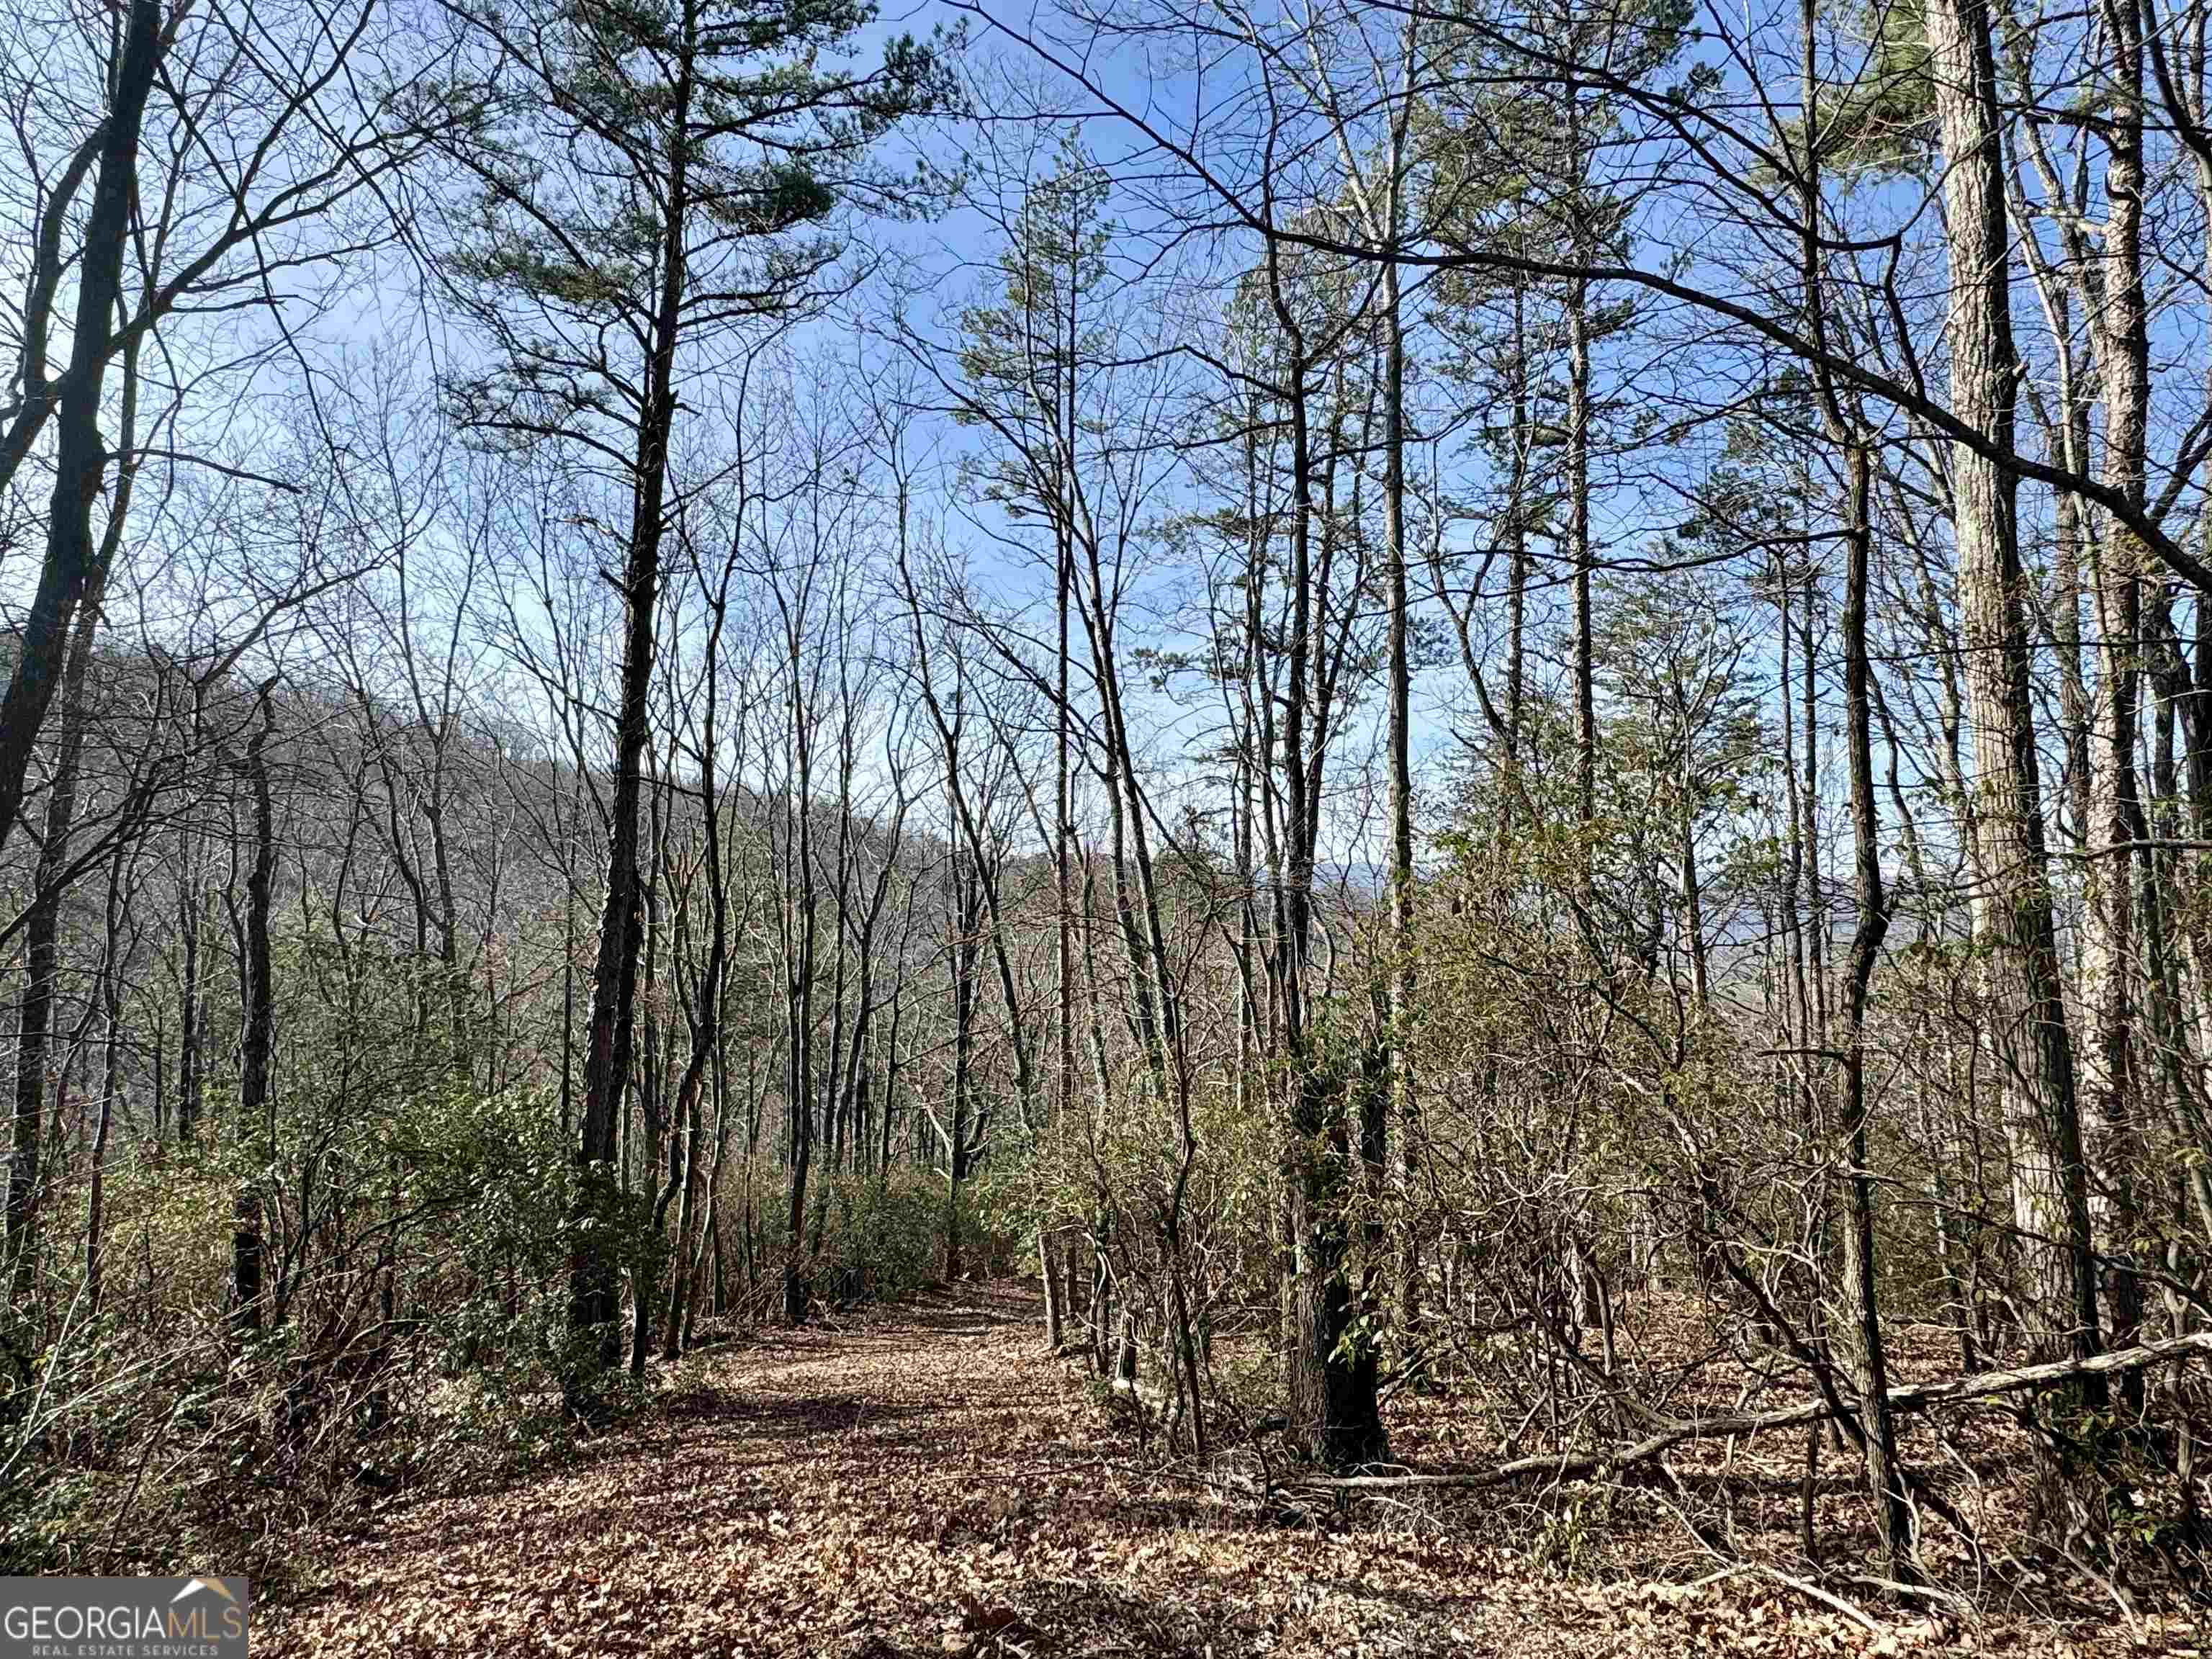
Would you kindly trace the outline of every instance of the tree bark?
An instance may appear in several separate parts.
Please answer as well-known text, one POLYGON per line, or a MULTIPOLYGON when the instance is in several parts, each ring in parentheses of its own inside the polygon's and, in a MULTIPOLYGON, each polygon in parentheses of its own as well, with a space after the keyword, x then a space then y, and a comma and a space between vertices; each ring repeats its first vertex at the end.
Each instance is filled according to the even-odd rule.
MULTIPOLYGON (((1953 506, 1968 709, 1974 728, 1974 924, 1983 958, 1989 1036, 2000 1066, 2016 1218, 2029 1281, 2024 1299, 2031 1351, 2039 1358, 2091 1357, 2099 1347, 2096 1291, 2072 1040, 2063 996, 2044 837, 2013 471, 1962 440, 1952 443, 1953 506)), ((1944 222, 1949 252, 1950 295, 1947 324, 1954 416, 2006 453, 2012 450, 2018 368, 2008 294, 2010 250, 2002 173, 2002 126, 1987 0, 1934 0, 1927 25, 1942 152, 1944 222)), ((2045 1527, 2063 1527, 2063 1470, 2046 1449, 2040 1484, 2045 1527)), ((2094 1373, 2081 1372, 2070 1404, 2093 1404, 2102 1392, 2094 1373)))
MULTIPOLYGON (((274 1127, 269 1093, 274 1042, 270 924, 276 854, 272 798, 265 747, 275 728, 272 681, 263 683, 258 694, 258 727, 248 743, 246 764, 253 810, 254 859, 248 878, 246 927, 246 1018, 241 1048, 239 1109, 234 1131, 241 1153, 258 1133, 269 1154, 274 1152, 274 1127)), ((262 1326, 262 1293, 265 1249, 260 1177, 243 1173, 234 1190, 230 1312, 234 1328, 255 1332, 262 1326)))
MULTIPOLYGON (((632 1064, 642 916, 640 816, 654 661, 669 444, 674 417, 673 371, 686 280, 690 124, 696 18, 687 5, 680 64, 667 123, 671 143, 659 283, 644 401, 632 464, 633 501, 623 585, 624 618, 606 887, 592 982, 577 1156, 582 1206, 599 1213, 599 1224, 579 1232, 571 1261, 569 1324, 573 1334, 587 1343, 598 1370, 612 1367, 620 1358, 619 1296, 616 1265, 606 1249, 617 1197, 617 1127, 632 1064)), ((573 1373, 566 1384, 574 1404, 586 1379, 573 1373)))
MULTIPOLYGON (((2084 1069, 2083 1154, 2095 1176, 2090 1193, 2092 1220, 2110 1266, 2103 1279, 2109 1336, 2129 1341, 2141 1322, 2141 1291, 2131 1266, 2134 1242, 2141 1234, 2132 1182, 2136 1114, 2134 896, 2135 843, 2146 836, 2136 762, 2142 666, 2143 555, 2135 532, 2107 512, 2095 552, 2094 584, 2100 681, 2093 739, 2082 960, 2082 997, 2091 1029, 2084 1069)), ((2112 105, 2100 128, 2107 147, 2106 211, 2089 313, 2104 411, 2103 477, 2130 505, 2144 504, 2150 392, 2147 307, 2140 257, 2144 189, 2142 16, 2135 4, 2105 4, 2103 33, 2112 60, 2107 82, 2112 105)))
POLYGON ((20 814, 30 760, 64 668, 73 620, 95 565, 91 512, 112 458, 100 440, 100 420, 113 321, 120 301, 123 258, 129 233, 144 111, 165 46, 160 0, 131 0, 100 149, 98 169, 78 261, 78 289, 70 356, 56 411, 55 471, 43 563, 13 671, 0 702, 0 848, 4 848, 20 814))

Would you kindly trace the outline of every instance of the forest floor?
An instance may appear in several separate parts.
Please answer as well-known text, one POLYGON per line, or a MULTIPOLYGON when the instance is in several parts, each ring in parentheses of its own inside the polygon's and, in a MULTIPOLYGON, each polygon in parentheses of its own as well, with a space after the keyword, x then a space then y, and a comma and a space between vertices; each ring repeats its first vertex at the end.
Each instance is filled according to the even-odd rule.
MULTIPOLYGON (((1250 1493, 1146 1467, 1128 1425, 1073 1364, 1042 1352, 1036 1299, 1021 1286, 971 1286, 700 1351, 667 1374, 656 1406, 556 1468, 466 1497, 393 1500, 302 1565, 295 1583, 255 1612, 254 1650, 260 1656, 386 1654, 805 1656, 807 1659, 1115 1656, 1231 1659, 1235 1656, 1651 1656, 1936 1653, 2075 1655, 2144 1650, 2138 1633, 2094 1619, 1987 1615, 1961 1625, 1872 1599, 1835 1606, 1765 1570, 1600 1552, 1562 1571, 1553 1532, 1532 1540, 1499 1493, 1287 1521, 1250 1493)), ((2200 1633, 2168 1626, 2149 1632, 2150 1650, 2192 1654, 2200 1633)))

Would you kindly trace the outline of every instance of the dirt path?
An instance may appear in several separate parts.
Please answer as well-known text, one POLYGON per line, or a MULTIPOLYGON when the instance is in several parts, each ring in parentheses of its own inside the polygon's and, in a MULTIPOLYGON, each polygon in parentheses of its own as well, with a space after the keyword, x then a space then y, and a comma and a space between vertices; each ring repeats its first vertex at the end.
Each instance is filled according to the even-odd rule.
MULTIPOLYGON (((907 1656, 1572 1655, 1704 1653, 1743 1643, 1744 1603, 1625 1585, 1600 1590, 1543 1578, 1469 1524, 1322 1530, 1268 1524, 1253 1507, 1149 1476, 1069 1368, 1041 1353, 1034 1299, 1002 1285, 689 1358, 664 1409, 577 1463, 494 1493, 391 1506, 331 1565, 327 1581, 257 1620, 256 1654, 763 1655, 887 1659, 907 1656)), ((1762 1638, 1738 1649, 1774 1654, 1856 1651, 1862 1632, 1823 1608, 1776 1605, 1762 1638)))

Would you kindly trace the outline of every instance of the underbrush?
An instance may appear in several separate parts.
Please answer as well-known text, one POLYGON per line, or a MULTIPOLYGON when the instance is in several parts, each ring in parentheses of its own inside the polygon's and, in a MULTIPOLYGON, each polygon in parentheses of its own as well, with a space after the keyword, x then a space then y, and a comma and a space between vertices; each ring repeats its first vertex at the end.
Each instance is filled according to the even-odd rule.
MULTIPOLYGON (((203 1147, 137 1149, 106 1177, 100 1249, 90 1264, 50 1247, 35 1266, 36 1296, 14 1310, 0 1398, 0 1563, 8 1571, 105 1571, 246 1556, 257 1570, 285 1553, 262 1544, 418 1480, 473 1478, 556 1445, 565 1338, 556 1322, 574 1211, 565 1147, 545 1130, 542 1102, 452 1091, 398 1103, 367 1146, 306 1120, 274 1126, 251 1145, 224 1136, 203 1147), (247 1200, 258 1220, 261 1292, 237 1302, 232 1256, 247 1200)), ((84 1195, 65 1188, 47 1195, 49 1218, 83 1212, 84 1195)))
MULTIPOLYGON (((1139 1326, 1136 1386, 1115 1386, 1095 1368, 1079 1306, 1071 1328, 1092 1404, 1127 1437, 1129 1453, 1253 1504, 1280 1526, 1482 1539, 1510 1555, 1516 1572, 1571 1586, 1688 1585, 1747 1574, 1747 1582, 1808 1585, 1890 1623, 1924 1617, 1960 1638, 1983 1640, 2005 1627, 2103 1624, 2140 1642, 2143 1632, 2212 1626, 2212 1491, 2201 1452, 2191 1465, 2176 1436, 2203 1413, 2203 1376, 2181 1368, 2148 1379, 2150 1409, 2131 1430, 2100 1419, 2095 1487, 2103 1527, 2055 1548, 2038 1534, 2033 1508, 2037 1463, 2027 1393, 1899 1416, 1899 1446, 1917 1492, 1914 1583, 1888 1582, 1857 1449, 1832 1422, 1686 1440, 1608 1477, 1558 1479, 1540 1470, 1494 1484, 1391 1486, 1392 1476, 1482 1472, 1514 1459, 1575 1456, 1635 1444, 1662 1419, 1691 1423, 1784 1403, 1810 1390, 1741 1340, 1717 1343, 1709 1309, 1690 1294, 1653 1290, 1620 1305, 1614 1386, 1573 1392, 1561 1386, 1571 1368, 1535 1332, 1461 1344, 1452 1363, 1385 1378, 1383 1413, 1392 1461, 1358 1472, 1380 1478, 1372 1488, 1347 1492, 1298 1455, 1284 1432, 1279 1346, 1264 1313, 1211 1343, 1208 1409, 1212 1464, 1200 1471, 1164 1432, 1173 1401, 1158 1331, 1139 1326)), ((1899 1324, 1892 1338, 1899 1386, 1956 1376, 1955 1334, 1941 1323, 1899 1324)), ((1992 1368, 2020 1357, 2000 1350, 1984 1358, 1992 1368)), ((2081 1437, 2097 1425, 2055 1425, 2081 1437)))
MULTIPOLYGON (((368 1146, 288 1129, 270 1146, 139 1150, 109 1172, 96 1277, 71 1244, 49 1236, 31 1297, 0 1328, 0 1575, 204 1570, 211 1561, 266 1581, 294 1570, 310 1541, 392 1494, 466 1491, 560 1461, 654 1398, 653 1380, 599 1367, 568 1330, 570 1251, 586 1228, 621 1267, 624 1355, 637 1285, 653 1285, 657 1326, 668 1256, 637 1194, 606 1195, 585 1211, 567 1144, 544 1101, 448 1092, 397 1107, 368 1146), (246 1307, 233 1301, 235 1195, 253 1193, 263 1221, 264 1289, 246 1307), (572 1386, 588 1375, 588 1411, 572 1386)), ((944 1192, 924 1175, 820 1182, 799 1260, 817 1303, 896 1298, 932 1283, 943 1262, 944 1192)), ((788 1232, 771 1170, 729 1179, 715 1203, 715 1249, 704 1254, 685 1328, 763 1321, 778 1314, 788 1232)), ((971 1259, 988 1267, 1006 1249, 968 1205, 960 1212, 971 1259)), ((64 1188, 47 1195, 48 1218, 84 1213, 85 1194, 64 1188)))
MULTIPOLYGON (((901 1300, 943 1279, 948 1214, 944 1182, 927 1171, 898 1170, 887 1175, 831 1172, 812 1180, 799 1233, 795 1267, 811 1304, 830 1306, 901 1300)), ((753 1323, 781 1319, 785 1264, 792 1260, 788 1185, 784 1171, 759 1166, 739 1178, 720 1200, 722 1224, 732 1230, 714 1310, 753 1323)), ((988 1200, 973 1184, 964 1188, 951 1217, 963 1238, 962 1275, 993 1277, 1015 1258, 1016 1244, 988 1200)))

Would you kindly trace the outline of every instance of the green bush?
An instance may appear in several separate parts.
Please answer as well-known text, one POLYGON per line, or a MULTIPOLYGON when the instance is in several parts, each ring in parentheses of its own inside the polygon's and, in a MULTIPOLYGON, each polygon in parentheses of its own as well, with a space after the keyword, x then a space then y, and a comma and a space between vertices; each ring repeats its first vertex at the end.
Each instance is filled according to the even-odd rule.
MULTIPOLYGON (((16 1572, 140 1556, 131 1540, 161 1540, 149 1562, 206 1533, 258 1532, 264 1510, 318 1513, 430 1476, 447 1480, 542 1453, 564 1437, 560 1382, 570 1357, 566 1321, 568 1259, 580 1227, 614 1230, 617 1261, 633 1267, 650 1255, 643 1207, 632 1194, 596 1212, 578 1205, 576 1170, 550 1100, 527 1093, 473 1091, 442 1069, 416 1089, 333 1113, 298 1095, 247 1135, 218 1109, 208 1143, 193 1149, 143 1148, 118 1160, 106 1185, 101 1303, 91 1307, 81 1260, 50 1243, 33 1306, 16 1315, 22 1363, 0 1385, 0 1566, 16 1572), (234 1195, 244 1189, 258 1199, 266 1265, 257 1329, 228 1304, 234 1195)), ((48 1197, 49 1216, 82 1213, 82 1194, 64 1189, 48 1197)))

